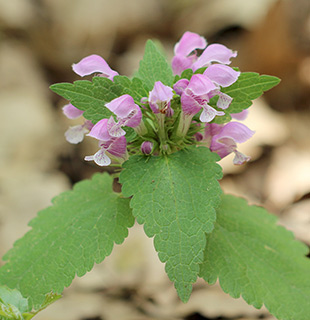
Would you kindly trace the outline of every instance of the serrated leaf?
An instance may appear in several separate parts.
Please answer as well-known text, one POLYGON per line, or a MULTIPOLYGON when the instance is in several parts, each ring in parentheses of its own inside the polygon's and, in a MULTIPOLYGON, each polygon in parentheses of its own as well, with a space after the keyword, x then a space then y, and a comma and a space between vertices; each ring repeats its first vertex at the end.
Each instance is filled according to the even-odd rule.
POLYGON ((208 148, 203 147, 197 148, 193 147, 167 156, 148 157, 138 156, 133 156, 123 165, 124 169, 121 173, 120 180, 123 185, 122 192, 127 197, 133 195, 130 205, 133 209, 133 214, 139 223, 144 225, 144 230, 148 237, 154 237, 154 245, 161 261, 166 263, 166 271, 171 281, 173 281, 180 297, 184 301, 188 301, 192 288, 192 284, 196 281, 199 270, 199 264, 203 259, 203 252, 205 245, 205 232, 211 232, 216 218, 214 209, 219 203, 221 191, 217 179, 220 179, 222 175, 220 166, 215 163, 220 159, 216 154, 210 152, 208 148))
POLYGON ((242 296, 246 302, 258 308, 264 304, 269 311, 279 319, 286 320, 308 320, 310 312, 310 260, 305 257, 308 251, 307 247, 293 238, 293 234, 280 226, 276 225, 276 217, 269 214, 262 208, 248 205, 245 200, 233 196, 223 195, 221 204, 217 210, 217 218, 214 231, 207 235, 207 243, 205 253, 205 259, 201 267, 200 276, 210 283, 214 283, 218 277, 223 290, 235 298, 242 296))
POLYGON ((106 174, 95 174, 91 180, 87 180, 77 183, 72 191, 65 192, 53 199, 53 205, 39 212, 38 216, 29 223, 32 229, 22 238, 17 241, 14 246, 4 257, 8 262, 0 268, 0 282, 12 288, 17 288, 25 297, 29 297, 30 304, 38 309, 45 298, 45 294, 51 291, 58 293, 62 292, 65 286, 69 286, 75 276, 81 276, 92 269, 93 265, 100 262, 111 253, 114 243, 121 244, 128 235, 128 228, 132 226, 134 221, 129 206, 129 200, 121 198, 112 191, 112 178, 106 174))
POLYGON ((222 92, 227 94, 234 99, 231 104, 227 110, 230 113, 238 113, 251 106, 253 100, 259 97, 266 91, 279 84, 280 80, 279 78, 273 76, 263 75, 259 75, 258 73, 250 72, 243 72, 239 77, 237 81, 229 87, 220 89, 222 92))
POLYGON ((146 44, 144 56, 142 60, 141 59, 140 64, 137 74, 136 72, 136 77, 141 79, 145 86, 148 91, 152 90, 156 81, 160 81, 164 84, 170 86, 172 85, 174 78, 171 66, 167 62, 166 58, 158 48, 152 40, 148 40, 146 44))
POLYGON ((133 97, 133 98, 137 104, 141 104, 141 99, 145 97, 148 97, 148 92, 143 83, 139 78, 136 78, 130 79, 125 76, 117 76, 115 77, 114 78, 114 82, 122 87, 122 94, 128 94, 133 97))
POLYGON ((93 77, 92 82, 84 80, 75 81, 73 84, 69 83, 60 83, 50 86, 51 90, 68 100, 78 109, 85 111, 83 115, 86 119, 90 120, 95 123, 104 118, 109 118, 113 113, 105 107, 105 104, 121 95, 123 89, 121 85, 117 84, 106 78, 102 77, 93 77))

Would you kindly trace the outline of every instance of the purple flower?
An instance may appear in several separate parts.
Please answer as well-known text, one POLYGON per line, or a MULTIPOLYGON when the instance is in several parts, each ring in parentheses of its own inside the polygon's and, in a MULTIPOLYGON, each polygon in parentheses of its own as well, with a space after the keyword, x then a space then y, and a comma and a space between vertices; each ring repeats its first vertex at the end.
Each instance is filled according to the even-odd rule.
POLYGON ((181 79, 175 83, 173 87, 173 88, 176 93, 177 94, 181 96, 183 92, 187 87, 189 83, 189 80, 187 79, 181 79))
POLYGON ((173 116, 173 111, 170 106, 171 104, 171 100, 173 97, 173 91, 171 87, 164 85, 162 82, 159 81, 155 82, 154 88, 150 91, 148 100, 150 107, 155 114, 160 113, 165 114, 169 116, 173 116))
POLYGON ((146 155, 147 155, 151 154, 154 146, 153 142, 149 141, 145 141, 141 144, 141 148, 140 148, 142 153, 146 155))
POLYGON ((82 77, 89 75, 93 73, 99 73, 99 77, 100 76, 106 77, 113 81, 114 76, 118 75, 118 72, 115 71, 111 69, 105 60, 101 57, 97 55, 91 55, 84 58, 79 62, 77 64, 73 64, 72 67, 73 71, 82 77))
POLYGON ((139 126, 141 122, 142 117, 142 113, 138 105, 134 104, 134 99, 130 95, 126 94, 117 98, 106 104, 106 107, 111 111, 117 116, 117 123, 112 116, 108 121, 107 124, 109 134, 113 137, 119 137, 125 135, 125 131, 120 127, 126 126, 134 128, 139 126))
POLYGON ((244 109, 244 110, 238 113, 232 113, 230 114, 232 117, 233 118, 240 121, 245 120, 247 118, 249 110, 248 109, 244 109))
POLYGON ((109 133, 108 128, 108 119, 102 119, 95 124, 91 130, 88 135, 89 136, 101 141, 108 141, 112 139, 112 137, 109 133))
POLYGON ((70 103, 66 105, 62 107, 62 109, 65 116, 70 119, 75 119, 81 116, 84 112, 84 111, 79 109, 75 107, 70 103))
POLYGON ((217 102, 217 107, 221 108, 222 109, 227 109, 231 103, 233 99, 228 95, 220 91, 220 86, 223 87, 227 87, 233 84, 237 80, 240 75, 240 73, 225 65, 217 64, 213 64, 215 65, 211 65, 205 70, 206 71, 202 74, 206 76, 211 80, 218 86, 218 90, 214 90, 213 94, 219 96, 219 98, 217 102))
POLYGON ((90 131, 92 129, 93 125, 91 121, 87 120, 85 120, 83 124, 74 126, 69 128, 65 133, 65 137, 68 142, 72 144, 77 144, 83 141, 84 137, 84 135, 90 131))
MULTIPOLYGON (((93 125, 91 121, 87 120, 85 120, 83 124, 74 126, 69 128, 65 133, 65 137, 68 142, 73 144, 77 144, 83 141, 84 137, 85 134, 89 132, 90 131, 93 125)), ((75 119, 81 116, 85 112, 74 107, 71 103, 69 103, 62 108, 63 112, 67 118, 71 119, 75 119)))
POLYGON ((127 155, 127 151, 126 138, 123 136, 117 138, 113 138, 107 141, 99 141, 99 144, 98 142, 100 148, 95 154, 90 156, 86 156, 84 159, 87 161, 94 161, 97 165, 102 166, 107 166, 111 164, 111 158, 113 158, 120 162, 122 162, 126 159, 127 155))
POLYGON ((240 76, 240 72, 236 71, 230 67, 225 65, 218 64, 214 64, 207 67, 203 74, 206 76, 216 84, 222 87, 227 87, 231 85, 235 82, 236 82, 239 76, 240 76))
POLYGON ((194 62, 192 66, 192 70, 195 71, 200 68, 204 67, 208 67, 213 62, 218 62, 218 63, 227 65, 231 63, 230 59, 237 56, 237 52, 233 51, 229 49, 225 46, 220 44, 211 44, 206 48, 198 59, 194 62))
MULTIPOLYGON (((216 115, 221 116, 225 114, 224 112, 218 111, 209 105, 208 104, 209 100, 215 95, 214 91, 219 89, 208 77, 200 74, 196 74, 192 76, 187 87, 183 91, 181 97, 181 103, 183 112, 185 115, 192 116, 199 112, 202 107, 203 110, 200 116, 200 122, 209 122, 213 120, 216 115)), ((176 82, 176 87, 178 84, 176 82)))
POLYGON ((206 40, 202 37, 195 33, 189 32, 185 32, 178 43, 175 44, 174 51, 175 55, 172 60, 172 68, 174 73, 181 76, 182 71, 192 67, 193 63, 198 59, 196 53, 190 54, 197 49, 201 49, 205 48, 207 44, 206 40))
POLYGON ((242 143, 246 141, 253 136, 254 132, 247 127, 243 124, 236 122, 230 122, 224 125, 214 124, 206 124, 205 131, 205 139, 209 144, 211 151, 217 153, 222 159, 232 152, 236 154, 232 162, 236 165, 240 165, 250 160, 250 157, 243 154, 237 150, 237 143, 242 143))

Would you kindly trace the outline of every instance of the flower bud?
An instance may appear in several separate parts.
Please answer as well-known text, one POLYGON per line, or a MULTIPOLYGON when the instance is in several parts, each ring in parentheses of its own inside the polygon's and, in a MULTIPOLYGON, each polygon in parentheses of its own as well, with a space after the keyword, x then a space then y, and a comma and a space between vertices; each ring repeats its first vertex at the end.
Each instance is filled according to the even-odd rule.
POLYGON ((147 155, 151 154, 153 150, 153 146, 154 146, 152 142, 148 141, 144 141, 141 145, 141 152, 146 155, 147 155))

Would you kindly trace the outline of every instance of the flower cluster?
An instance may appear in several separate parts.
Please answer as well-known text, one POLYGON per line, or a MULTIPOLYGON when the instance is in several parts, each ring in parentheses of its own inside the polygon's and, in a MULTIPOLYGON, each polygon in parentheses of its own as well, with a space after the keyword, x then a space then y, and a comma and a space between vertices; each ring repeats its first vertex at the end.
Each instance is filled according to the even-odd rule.
MULTIPOLYGON (((234 164, 242 164, 250 158, 237 150, 237 143, 242 143, 249 139, 254 133, 242 123, 234 121, 223 124, 215 123, 216 119, 225 115, 225 110, 228 109, 233 99, 222 91, 222 88, 229 87, 238 80, 241 73, 228 66, 237 53, 220 44, 214 44, 208 45, 205 39, 196 33, 186 32, 175 46, 174 55, 171 66, 177 80, 171 88, 160 81, 155 82, 154 86, 147 96, 136 102, 130 95, 125 94, 111 101, 104 106, 114 114, 108 119, 103 119, 94 124, 87 120, 81 125, 70 128, 65 134, 67 140, 72 143, 78 143, 82 141, 85 133, 89 136, 98 140, 99 149, 94 155, 84 157, 88 161, 92 161, 101 166, 110 165, 112 161, 121 163, 127 159, 130 154, 142 153, 147 155, 170 154, 192 144, 208 146, 210 150, 217 153, 222 158, 231 153, 235 153, 234 164), (133 139, 127 139, 128 128, 132 128, 135 135, 133 139), (192 69, 191 77, 183 77, 183 70, 192 69), (200 56, 197 55, 197 49, 203 50, 200 56), (211 99, 216 102, 211 104, 211 99)), ((83 59, 78 63, 73 65, 73 71, 82 77, 94 73, 98 76, 105 77, 112 81, 119 74, 110 68, 104 59, 96 55, 92 55, 83 59)), ((69 104, 63 107, 64 114, 71 119, 82 116, 84 112, 69 104)), ((239 114, 232 115, 236 120, 244 119, 246 111, 239 114)))

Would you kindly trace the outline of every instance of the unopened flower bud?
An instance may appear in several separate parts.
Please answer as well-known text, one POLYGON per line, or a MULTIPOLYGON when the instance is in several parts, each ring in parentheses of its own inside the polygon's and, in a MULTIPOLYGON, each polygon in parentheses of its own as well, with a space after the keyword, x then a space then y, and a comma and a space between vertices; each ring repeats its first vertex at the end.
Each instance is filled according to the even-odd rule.
POLYGON ((153 143, 149 141, 144 141, 141 145, 141 151, 143 154, 148 155, 152 153, 153 147, 153 143))

